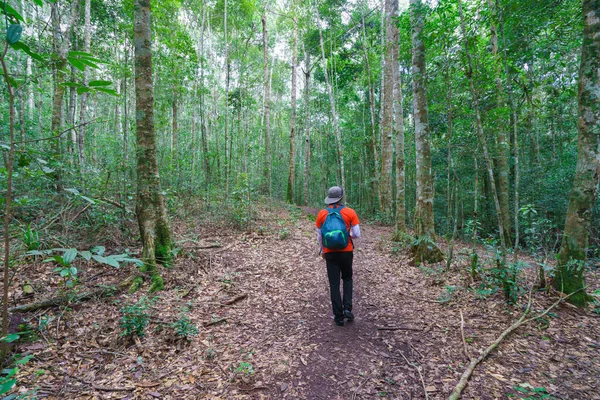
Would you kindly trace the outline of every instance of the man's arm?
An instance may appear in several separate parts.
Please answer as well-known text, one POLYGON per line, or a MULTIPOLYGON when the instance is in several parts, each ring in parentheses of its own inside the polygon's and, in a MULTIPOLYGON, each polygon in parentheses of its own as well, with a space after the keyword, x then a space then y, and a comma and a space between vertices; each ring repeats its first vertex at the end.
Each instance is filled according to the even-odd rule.
POLYGON ((323 252, 323 245, 322 240, 323 242, 322 233, 321 229, 317 228, 316 230, 317 234, 317 239, 320 247, 320 251, 319 254, 322 254, 323 252))
POLYGON ((357 224, 358 225, 353 225, 350 230, 350 236, 353 238, 360 238, 361 234, 359 225, 357 224))

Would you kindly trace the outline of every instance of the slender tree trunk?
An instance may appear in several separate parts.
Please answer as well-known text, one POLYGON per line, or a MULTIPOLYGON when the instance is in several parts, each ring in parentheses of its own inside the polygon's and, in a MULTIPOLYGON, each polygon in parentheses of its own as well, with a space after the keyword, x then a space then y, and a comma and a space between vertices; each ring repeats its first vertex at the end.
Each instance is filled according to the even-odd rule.
POLYGON ((423 5, 420 0, 410 0, 410 14, 412 29, 412 41, 413 45, 412 54, 413 78, 413 111, 414 115, 417 175, 416 180, 415 232, 417 237, 426 236, 435 237, 433 209, 433 183, 431 169, 431 138, 428 117, 428 109, 426 89, 426 77, 425 50, 423 38, 424 14, 423 5))
MULTIPOLYGON (((8 156, 5 166, 7 175, 4 216, 3 215, 4 230, 3 234, 4 238, 3 282, 2 333, 2 337, 7 337, 9 325, 8 309, 10 281, 11 281, 9 272, 11 260, 10 257, 10 240, 11 236, 9 230, 11 218, 12 187, 13 181, 13 169, 15 149, 15 104, 15 88, 13 88, 9 79, 10 75, 7 67, 5 57, 9 47, 7 42, 0 58, 4 79, 7 86, 9 106, 9 134, 10 146, 8 156)), ((5 361, 8 350, 8 344, 5 340, 0 343, 0 364, 5 361)))
POLYGON ((370 139, 370 156, 372 157, 373 163, 369 170, 370 174, 369 178, 371 182, 372 198, 372 203, 377 205, 380 200, 379 187, 379 170, 378 166, 379 162, 379 153, 377 147, 375 112, 375 99, 374 86, 372 80, 368 51, 366 43, 366 31, 364 15, 362 17, 362 38, 363 36, 362 46, 365 59, 366 75, 367 75, 369 90, 369 103, 371 136, 370 139))
POLYGON ((396 23, 396 18, 398 10, 398 0, 385 0, 385 29, 386 33, 385 48, 385 62, 383 93, 382 138, 382 158, 380 174, 380 211, 388 215, 392 214, 392 171, 393 149, 394 123, 393 125, 394 97, 394 86, 398 86, 394 79, 398 76, 394 72, 398 67, 397 63, 398 53, 398 29, 396 23))
MULTIPOLYGON (((509 169, 508 156, 510 148, 507 138, 506 132, 504 128, 504 124, 500 123, 498 127, 496 138, 497 142, 497 156, 496 161, 498 181, 498 191, 499 203, 502 214, 505 239, 506 244, 511 242, 510 233, 511 228, 509 198, 509 169)), ((502 81, 500 76, 501 66, 501 62, 498 51, 499 47, 498 34, 498 30, 496 24, 498 4, 496 0, 488 0, 488 6, 492 12, 491 27, 492 58, 494 59, 494 72, 496 88, 496 107, 502 107, 504 103, 502 81)))
MULTIPOLYGON (((60 160, 61 148, 61 140, 58 136, 60 132, 63 120, 63 104, 65 88, 63 84, 65 81, 67 59, 66 58, 70 45, 71 30, 77 15, 77 8, 78 2, 74 1, 71 6, 71 16, 65 32, 61 32, 59 20, 59 6, 56 2, 51 4, 53 40, 53 48, 56 58, 53 64, 54 86, 51 123, 51 130, 53 135, 57 137, 54 144, 56 157, 60 160), (61 34, 65 38, 61 40, 61 34)), ((57 191, 62 191, 61 172, 60 164, 56 166, 54 175, 57 191)))
MULTIPOLYGON (((167 219, 165 201, 160 188, 160 180, 158 168, 154 127, 154 103, 151 44, 151 13, 149 0, 135 0, 134 11, 135 69, 137 163, 137 198, 136 211, 143 247, 142 252, 143 268, 153 275, 150 291, 160 290, 165 284, 156 270, 156 262, 168 263, 172 257, 171 252, 172 244, 170 227, 167 219)), ((138 278, 131 289, 137 289, 142 282, 138 278)))
MULTIPOLYGON (((405 137, 404 111, 403 107, 402 86, 402 80, 400 74, 400 64, 398 61, 397 51, 398 44, 397 42, 392 46, 396 47, 395 56, 396 60, 394 64, 396 65, 393 72, 393 77, 394 85, 393 89, 394 109, 394 127, 396 139, 395 151, 396 159, 396 207, 395 218, 396 230, 402 232, 406 232, 406 215, 405 182, 405 151, 404 147, 405 137)), ((396 21, 393 21, 394 28, 397 32, 396 21)))
POLYGON ((225 101, 224 114, 224 157, 225 181, 226 193, 229 194, 229 172, 228 149, 228 144, 229 134, 228 130, 229 108, 229 96, 230 74, 230 67, 228 35, 227 27, 228 19, 228 15, 227 10, 228 0, 224 0, 224 31, 225 53, 225 72, 226 76, 225 81, 225 96, 224 103, 225 101))
MULTIPOLYGON (((129 170, 128 166, 129 156, 129 114, 128 91, 128 86, 127 84, 128 78, 126 75, 122 80, 122 91, 121 91, 123 98, 123 173, 126 180, 128 180, 129 176, 129 170)), ((124 65, 128 65, 129 46, 126 44, 124 55, 124 65)))
POLYGON ((489 154, 480 114, 479 99, 475 90, 473 80, 473 70, 471 57, 467 42, 467 35, 462 8, 462 4, 461 0, 458 1, 462 32, 464 37, 464 44, 467 61, 467 69, 466 73, 469 83, 474 105, 474 109, 476 116, 476 126, 479 139, 482 147, 484 159, 486 164, 497 216, 500 236, 503 252, 503 257, 506 257, 506 247, 504 221, 498 198, 498 193, 494 176, 491 159, 489 154))
POLYGON ((308 204, 308 185, 310 165, 310 127, 311 123, 310 118, 310 78, 311 72, 310 53, 305 50, 305 67, 306 69, 304 73, 305 77, 305 127, 304 150, 304 163, 303 196, 303 202, 306 207, 308 204))
MULTIPOLYGON (((78 127, 77 138, 78 158, 79 164, 82 169, 85 165, 85 145, 86 127, 85 123, 87 115, 88 92, 83 92, 80 97, 80 109, 79 122, 85 125, 78 127)), ((84 38, 83 51, 90 53, 91 35, 91 9, 90 0, 84 0, 84 38)), ((90 74, 89 70, 86 66, 83 73, 83 85, 87 86, 90 74)), ((126 160, 126 147, 124 156, 126 160)))
POLYGON ((294 203, 295 197, 295 157, 296 113, 297 68, 297 38, 297 21, 294 19, 293 37, 292 60, 291 96, 290 136, 289 169, 287 192, 286 200, 290 203, 294 203))
POLYGON ((270 90, 270 79, 268 57, 268 33, 267 28, 266 9, 262 15, 261 21, 262 21, 263 50, 264 70, 264 92, 263 96, 264 108, 264 153, 265 151, 263 167, 263 193, 268 196, 271 196, 271 160, 270 137, 270 113, 271 109, 270 90))
MULTIPOLYGON (((345 183, 345 173, 343 149, 339 124, 339 118, 336 107, 335 99, 329 77, 327 66, 327 60, 325 56, 324 44, 321 26, 319 24, 319 30, 320 44, 324 75, 330 103, 334 133, 337 146, 337 152, 340 165, 341 188, 346 188, 345 183)), ((317 15, 317 19, 319 19, 318 7, 315 7, 317 15)))
POLYGON ((554 287, 564 293, 569 294, 579 291, 569 298, 569 302, 583 307, 590 298, 583 289, 585 285, 585 262, 592 219, 592 211, 596 198, 600 176, 600 15, 600 0, 583 0, 584 29, 578 91, 578 157, 575 177, 570 197, 561 249, 559 253, 554 283, 554 287))

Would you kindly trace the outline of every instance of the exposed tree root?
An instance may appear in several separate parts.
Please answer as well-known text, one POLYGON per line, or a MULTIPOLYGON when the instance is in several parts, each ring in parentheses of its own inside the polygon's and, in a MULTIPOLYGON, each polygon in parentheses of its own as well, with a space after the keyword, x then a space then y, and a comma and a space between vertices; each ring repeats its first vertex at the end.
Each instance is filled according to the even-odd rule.
POLYGON ((9 312, 14 313, 19 312, 21 313, 35 311, 41 309, 53 307, 86 300, 94 298, 109 297, 121 292, 127 288, 131 283, 132 279, 128 278, 116 286, 105 286, 101 287, 74 295, 63 295, 54 297, 31 303, 13 307, 9 309, 9 312))

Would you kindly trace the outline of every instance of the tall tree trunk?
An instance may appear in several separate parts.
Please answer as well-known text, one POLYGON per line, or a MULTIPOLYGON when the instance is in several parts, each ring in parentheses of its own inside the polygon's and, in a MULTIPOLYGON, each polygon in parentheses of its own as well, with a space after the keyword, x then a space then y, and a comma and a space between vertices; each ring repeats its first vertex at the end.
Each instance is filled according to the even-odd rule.
POLYGON ((585 284, 585 262, 592 219, 592 211, 596 198, 600 176, 600 15, 600 0, 583 0, 584 29, 578 91, 578 157, 575 177, 569 201, 564 233, 553 287, 567 294, 579 291, 570 297, 569 301, 579 306, 584 306, 589 299, 584 290, 585 284))
POLYGON ((287 190, 287 194, 286 198, 288 203, 294 203, 295 195, 294 196, 295 188, 295 153, 296 107, 297 73, 297 22, 294 18, 293 38, 292 61, 291 97, 290 135, 289 170, 287 190))
MULTIPOLYGON (((53 40, 53 50, 56 58, 53 64, 54 86, 51 123, 51 130, 53 135, 57 136, 54 144, 56 157, 60 160, 61 147, 61 140, 59 136, 63 120, 63 104, 65 88, 63 84, 65 81, 67 59, 66 59, 70 46, 71 30, 77 15, 77 1, 73 1, 71 5, 71 12, 70 19, 67 23, 67 27, 65 33, 61 32, 59 17, 59 7, 58 3, 52 3, 51 5, 53 40), (61 40, 61 35, 65 38, 61 40)), ((54 177, 56 182, 56 187, 58 191, 62 191, 61 172, 62 168, 59 161, 54 173, 54 177)))
MULTIPOLYGON (((165 285, 156 268, 156 262, 169 263, 172 257, 171 253, 172 243, 170 226, 167 219, 165 201, 160 188, 160 180, 158 168, 154 127, 154 104, 151 41, 151 21, 150 0, 135 0, 134 11, 135 69, 137 168, 137 197, 136 212, 143 246, 142 253, 143 268, 153 275, 150 291, 160 290, 165 285)), ((132 289, 137 289, 141 283, 141 279, 137 278, 132 289)))
POLYGON ((229 134, 228 130, 229 110, 229 96, 230 74, 230 67, 228 35, 228 29, 227 25, 228 19, 227 9, 228 1, 224 0, 224 32, 225 54, 225 72, 226 76, 225 81, 225 96, 224 103, 225 101, 224 114, 224 143, 225 185, 227 196, 229 193, 229 167, 228 146, 229 134))
MULTIPOLYGON (((337 146, 337 152, 340 165, 340 169, 341 187, 346 190, 345 181, 345 173, 343 149, 342 145, 341 134, 339 126, 339 117, 337 112, 336 105, 331 83, 330 82, 327 66, 327 59, 325 56, 324 44, 321 26, 319 24, 319 30, 320 44, 324 75, 330 103, 332 118, 334 133, 337 146)), ((318 12, 318 7, 316 7, 317 19, 321 19, 318 12)))
POLYGON ((261 18, 262 24, 263 50, 264 72, 264 81, 263 85, 264 92, 263 96, 264 108, 263 122, 264 126, 264 153, 265 151, 263 166, 263 177, 262 190, 265 195, 270 196, 271 194, 271 160, 270 137, 270 113, 271 109, 270 88, 270 79, 268 57, 268 34, 267 27, 266 10, 264 10, 261 18))
POLYGON ((308 186, 310 162, 310 111, 310 78, 311 72, 310 53, 305 50, 305 67, 306 69, 304 73, 305 77, 305 119, 304 157, 303 192, 303 203, 306 207, 308 204, 308 186))
MULTIPOLYGON (((505 242, 510 244, 511 240, 510 235, 511 228, 509 198, 509 169, 508 156, 510 149, 506 133, 504 123, 499 123, 496 137, 497 143, 497 155, 496 162, 498 181, 498 191, 499 203, 502 214, 504 230, 505 242)), ((496 108, 504 106, 502 81, 500 74, 502 64, 498 52, 499 47, 498 30, 496 23, 498 12, 498 7, 497 0, 488 0, 488 6, 492 13, 491 24, 491 40, 492 46, 491 50, 494 63, 494 73, 496 88, 496 108)))
POLYGON ((394 72, 398 67, 397 63, 398 53, 398 31, 396 18, 398 10, 398 0, 385 0, 385 28, 386 32, 385 49, 385 61, 383 95, 382 136, 382 158, 380 174, 380 211, 388 215, 392 214, 392 171, 393 149, 394 124, 393 122, 394 100, 394 86, 397 86, 396 79, 398 75, 394 72))
POLYGON ((210 161, 208 152, 207 131, 205 101, 204 93, 205 89, 204 71, 205 67, 204 62, 204 39, 206 24, 206 3, 203 1, 203 6, 201 27, 200 48, 200 54, 199 58, 200 62, 200 82, 201 86, 200 91, 200 126, 203 155, 203 160, 205 179, 205 183, 211 184, 211 180, 210 161))
POLYGON ((402 80, 400 76, 400 65, 398 64, 394 71, 394 104, 395 108, 394 115, 396 135, 396 145, 395 149, 396 159, 396 219, 396 230, 402 232, 406 232, 406 215, 405 182, 405 151, 404 147, 405 137, 405 127, 403 115, 402 80))
MULTIPOLYGON (((123 168, 123 173, 126 180, 130 179, 129 178, 129 170, 128 166, 129 154, 129 114, 128 91, 128 84, 127 86, 128 77, 124 76, 122 79, 122 88, 121 92, 123 97, 123 168)), ((125 47, 124 58, 124 65, 128 65, 129 47, 127 43, 125 47)))
POLYGON ((431 169, 431 144, 426 87, 425 49, 423 39, 424 13, 424 6, 420 0, 410 0, 410 15, 412 31, 413 106, 415 133, 416 161, 416 194, 415 217, 415 233, 417 237, 426 236, 435 237, 433 209, 433 185, 431 169))
POLYGON ((372 204, 378 204, 380 196, 379 191, 379 170, 378 166, 379 162, 379 153, 377 147, 375 112, 375 99, 374 86, 372 80, 368 51, 366 41, 366 30, 364 16, 362 14, 362 46, 365 59, 365 65, 369 88, 369 103, 371 136, 370 137, 370 155, 372 158, 372 164, 369 169, 370 174, 369 179, 371 183, 372 197, 372 204))
POLYGON ((480 114, 479 99, 475 90, 473 80, 473 70, 470 52, 467 41, 467 35, 462 8, 462 4, 461 0, 458 1, 462 32, 464 37, 464 44, 467 61, 467 68, 466 73, 469 83, 474 105, 474 109, 476 116, 476 126, 479 139, 482 147, 484 159, 486 164, 489 179, 491 186, 492 194, 498 221, 498 225, 503 252, 503 256, 506 257, 506 247, 504 221, 498 198, 498 193, 492 167, 492 163, 489 154, 480 114))
MULTIPOLYGON (((82 125, 78 128, 77 137, 78 159, 80 167, 84 168, 85 162, 85 145, 86 127, 85 123, 86 119, 88 96, 88 92, 83 92, 80 97, 80 110, 79 121, 82 125)), ((84 38, 83 51, 90 53, 91 35, 91 21, 90 0, 84 0, 84 38)), ((87 86, 89 79, 90 73, 88 68, 85 66, 82 85, 87 86)), ((124 152, 125 161, 127 152, 125 147, 124 152)))

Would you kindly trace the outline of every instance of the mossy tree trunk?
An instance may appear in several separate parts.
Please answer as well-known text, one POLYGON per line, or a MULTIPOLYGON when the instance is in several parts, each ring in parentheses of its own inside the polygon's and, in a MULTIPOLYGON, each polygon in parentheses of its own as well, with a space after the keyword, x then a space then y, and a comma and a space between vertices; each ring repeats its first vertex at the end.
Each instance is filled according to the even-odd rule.
POLYGON ((382 133, 380 183, 380 211, 387 215, 392 215, 392 171, 394 127, 393 122, 394 100, 394 91, 395 79, 398 75, 393 72, 398 67, 397 63, 398 53, 398 29, 396 23, 396 18, 398 10, 398 0, 385 0, 385 46, 384 81, 382 98, 383 102, 382 119, 382 133))
MULTIPOLYGON (((148 272, 152 277, 152 284, 149 291, 161 290, 164 285, 162 279, 157 271, 157 262, 165 264, 170 263, 172 245, 171 232, 166 213, 165 201, 160 188, 160 180, 158 168, 154 127, 154 100, 152 74, 151 34, 151 23, 150 0, 135 0, 134 13, 135 69, 136 117, 137 169, 137 197, 136 212, 143 246, 142 255, 143 263, 142 272, 148 272)), ((132 290, 137 289, 143 280, 140 276, 132 285, 132 290)))
POLYGON ((600 10, 600 0, 583 0, 584 29, 578 91, 578 157, 574 182, 570 196, 563 238, 554 280, 554 288, 568 294, 579 291, 569 298, 570 303, 584 307, 589 297, 585 292, 585 272, 584 263, 589 240, 593 207, 596 197, 600 171, 600 10))

